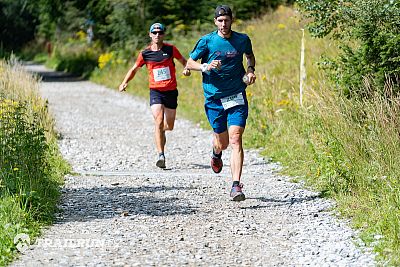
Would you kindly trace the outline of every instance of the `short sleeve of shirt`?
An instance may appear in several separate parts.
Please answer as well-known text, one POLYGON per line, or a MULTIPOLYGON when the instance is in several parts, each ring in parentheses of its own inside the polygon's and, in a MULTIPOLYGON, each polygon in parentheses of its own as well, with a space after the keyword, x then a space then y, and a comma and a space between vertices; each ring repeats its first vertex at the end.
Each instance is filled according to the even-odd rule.
POLYGON ((173 57, 179 60, 183 58, 183 57, 179 51, 174 45, 173 48, 173 57))
POLYGON ((203 37, 199 39, 194 48, 190 54, 189 56, 195 61, 196 61, 204 56, 208 51, 207 42, 205 38, 203 37))
POLYGON ((246 55, 249 55, 253 54, 252 45, 250 38, 247 35, 247 40, 246 44, 245 51, 244 51, 246 55))
POLYGON ((145 65, 145 62, 143 58, 142 52, 140 52, 137 59, 135 64, 139 67, 143 67, 141 66, 145 65))

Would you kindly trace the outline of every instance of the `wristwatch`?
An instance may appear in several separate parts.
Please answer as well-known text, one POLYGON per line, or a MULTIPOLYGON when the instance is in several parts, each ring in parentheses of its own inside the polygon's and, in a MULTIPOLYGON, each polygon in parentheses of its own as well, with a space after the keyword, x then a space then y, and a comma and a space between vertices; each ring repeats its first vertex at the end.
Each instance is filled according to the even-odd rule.
POLYGON ((254 73, 255 71, 255 67, 253 66, 248 66, 247 68, 253 69, 252 70, 254 73))

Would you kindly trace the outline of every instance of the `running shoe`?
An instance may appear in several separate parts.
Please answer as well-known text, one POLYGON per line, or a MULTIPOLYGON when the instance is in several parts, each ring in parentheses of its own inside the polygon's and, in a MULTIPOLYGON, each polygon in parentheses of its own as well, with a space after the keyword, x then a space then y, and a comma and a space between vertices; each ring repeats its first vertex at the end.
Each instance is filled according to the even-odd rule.
POLYGON ((165 161, 165 156, 163 155, 159 155, 159 157, 156 163, 156 166, 160 168, 166 168, 165 161))
POLYGON ((222 171, 223 163, 222 159, 217 157, 212 156, 211 159, 211 167, 215 174, 216 173, 220 173, 222 171))
POLYGON ((232 200, 235 201, 243 201, 245 200, 245 196, 243 192, 242 193, 243 184, 239 184, 238 186, 233 186, 230 193, 230 197, 232 197, 232 200))

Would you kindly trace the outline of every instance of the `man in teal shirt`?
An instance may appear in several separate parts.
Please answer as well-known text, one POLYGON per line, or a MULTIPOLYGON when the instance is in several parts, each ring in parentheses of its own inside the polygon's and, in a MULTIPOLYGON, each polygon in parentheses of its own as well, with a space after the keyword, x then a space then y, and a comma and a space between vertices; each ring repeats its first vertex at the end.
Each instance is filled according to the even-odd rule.
POLYGON ((216 173, 221 172, 223 165, 221 157, 224 150, 230 145, 232 148, 231 158, 230 160, 233 183, 230 195, 234 201, 241 201, 245 200, 245 196, 242 190, 243 185, 240 182, 242 170, 244 155, 242 144, 242 135, 244 131, 248 114, 248 104, 245 90, 247 86, 253 84, 256 78, 254 73, 255 69, 255 58, 253 52, 250 38, 245 34, 236 32, 231 30, 233 19, 232 12, 229 6, 221 5, 216 8, 214 20, 217 30, 206 35, 200 38, 190 55, 186 68, 192 70, 202 71, 203 75, 203 85, 205 100, 205 111, 210 124, 214 131, 213 150, 211 161, 212 170, 216 173), (243 55, 245 55, 247 60, 247 68, 245 69, 243 65, 243 55), (201 63, 195 62, 201 58, 201 63))

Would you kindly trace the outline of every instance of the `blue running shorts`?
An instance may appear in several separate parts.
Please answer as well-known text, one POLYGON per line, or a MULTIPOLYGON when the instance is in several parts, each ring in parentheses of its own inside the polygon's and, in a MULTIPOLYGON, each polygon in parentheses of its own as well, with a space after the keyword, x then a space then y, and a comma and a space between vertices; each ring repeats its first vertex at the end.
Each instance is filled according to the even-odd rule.
POLYGON ((248 115, 248 102, 246 96, 246 92, 243 92, 244 105, 238 105, 230 108, 226 110, 223 107, 220 99, 207 99, 205 102, 205 111, 209 122, 215 133, 219 134, 227 130, 230 126, 234 125, 235 126, 239 126, 245 128, 248 115))

